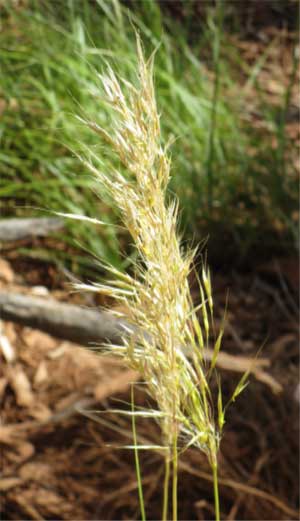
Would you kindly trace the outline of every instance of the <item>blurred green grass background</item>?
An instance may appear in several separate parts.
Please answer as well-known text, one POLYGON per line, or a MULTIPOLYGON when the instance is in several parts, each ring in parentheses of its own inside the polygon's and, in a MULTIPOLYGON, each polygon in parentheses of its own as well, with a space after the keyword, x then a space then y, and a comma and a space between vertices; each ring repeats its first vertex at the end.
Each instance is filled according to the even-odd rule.
MULTIPOLYGON (((87 145, 92 146, 101 159, 103 170, 110 162, 96 138, 75 116, 82 115, 106 127, 110 120, 109 108, 103 103, 97 73, 104 71, 108 61, 125 77, 133 77, 136 61, 134 26, 138 29, 149 54, 156 47, 155 80, 164 140, 173 139, 172 152, 173 163, 170 196, 178 195, 181 211, 181 226, 185 240, 198 241, 209 237, 208 246, 213 262, 248 263, 271 253, 289 254, 298 248, 298 168, 295 136, 288 131, 297 85, 298 58, 295 45, 290 40, 285 77, 275 66, 264 80, 266 68, 282 44, 278 34, 273 35, 248 61, 237 42, 243 39, 243 27, 236 28, 234 38, 225 27, 231 13, 225 2, 213 3, 204 11, 198 24, 191 6, 183 3, 184 21, 173 16, 156 1, 139 1, 126 5, 116 0, 78 0, 58 1, 4 2, 1 17, 0 50, 1 57, 0 106, 1 115, 0 186, 2 217, 42 215, 55 211, 82 214, 116 224, 119 217, 108 203, 105 194, 95 195, 95 183, 76 156, 87 145), (276 101, 264 87, 264 83, 275 83, 276 101)), ((71 264, 74 270, 90 266, 92 261, 86 251, 120 267, 125 266, 131 254, 130 240, 119 227, 95 227, 79 221, 67 220, 65 232, 58 237, 62 247, 38 251, 34 254, 71 264)))

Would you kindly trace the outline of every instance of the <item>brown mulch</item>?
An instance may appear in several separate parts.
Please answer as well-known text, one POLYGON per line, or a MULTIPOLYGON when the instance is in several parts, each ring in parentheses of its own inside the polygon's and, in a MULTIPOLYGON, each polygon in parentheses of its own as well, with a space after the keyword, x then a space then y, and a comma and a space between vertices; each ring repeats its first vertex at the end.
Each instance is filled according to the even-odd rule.
MULTIPOLYGON (((104 358, 71 343, 60 341, 38 331, 8 323, 1 323, 0 349, 1 355, 0 392, 2 414, 0 427, 1 459, 0 488, 2 492, 1 511, 2 519, 64 519, 69 520, 98 519, 139 519, 139 509, 133 453, 121 447, 132 442, 131 424, 126 418, 108 412, 101 415, 90 411, 105 410, 116 405, 117 398, 130 404, 130 383, 138 377, 112 358, 104 358)), ((264 343, 261 356, 270 360, 269 374, 283 388, 279 394, 268 384, 252 378, 249 386, 229 411, 220 453, 220 489, 222 517, 229 520, 246 519, 298 519, 298 414, 299 408, 297 332, 297 262, 293 259, 274 261, 258 267, 255 273, 214 274, 216 314, 221 320, 229 288, 228 323, 223 346, 224 351, 238 356, 254 356, 264 343)), ((214 519, 211 477, 205 457, 193 448, 182 455, 179 479, 179 519, 214 519)), ((140 454, 148 519, 160 519, 163 465, 160 453, 149 452, 140 454)), ((21 275, 14 272, 13 265, 2 259, 0 265, 1 289, 16 291, 21 287, 30 294, 47 294, 50 289, 41 285, 45 266, 39 271, 36 266, 21 275)), ((150 419, 137 422, 138 434, 141 440, 159 444, 159 429, 150 419)), ((64 287, 63 278, 51 267, 51 294, 62 300, 74 299, 64 287), (57 288, 52 281, 59 281, 57 288)), ((222 370, 224 400, 229 396, 240 375, 227 370, 222 370)), ((142 405, 148 399, 137 390, 136 401, 142 405)), ((117 401, 117 408, 127 406, 117 401)))

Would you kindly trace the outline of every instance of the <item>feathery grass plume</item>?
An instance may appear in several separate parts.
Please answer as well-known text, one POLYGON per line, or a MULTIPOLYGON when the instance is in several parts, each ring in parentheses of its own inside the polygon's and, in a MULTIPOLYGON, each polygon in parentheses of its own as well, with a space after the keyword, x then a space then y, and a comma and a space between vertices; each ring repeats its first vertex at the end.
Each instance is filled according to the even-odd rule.
POLYGON ((207 454, 214 474, 216 518, 219 519, 219 509, 217 483, 217 454, 224 417, 221 389, 216 407, 218 419, 216 423, 209 383, 221 343, 222 330, 216 340, 211 365, 206 367, 203 352, 208 344, 213 314, 213 303, 209 271, 204 264, 198 281, 201 302, 199 307, 194 307, 187 278, 192 269, 195 251, 189 250, 184 253, 176 230, 178 210, 177 201, 166 204, 166 192, 170 174, 170 158, 167 146, 162 145, 160 130, 160 120, 156 105, 153 78, 153 55, 145 62, 140 40, 137 35, 138 75, 136 84, 118 78, 109 66, 107 75, 101 77, 106 99, 113 111, 112 131, 108 132, 92 121, 84 121, 107 142, 123 165, 127 173, 123 174, 113 167, 109 175, 101 171, 101 161, 93 151, 88 150, 88 158, 82 159, 96 178, 106 189, 114 203, 119 209, 123 223, 130 232, 139 255, 133 275, 123 273, 108 266, 113 279, 106 284, 94 284, 91 289, 113 297, 125 306, 129 315, 129 322, 133 327, 124 332, 124 344, 105 347, 110 351, 123 357, 128 366, 139 371, 146 383, 148 392, 158 405, 158 411, 145 412, 145 416, 155 416, 161 425, 163 444, 166 449, 163 519, 167 519, 169 479, 172 467, 172 503, 173 519, 177 519, 177 460, 179 450, 194 445, 207 454), (200 309, 202 320, 197 318, 200 309))

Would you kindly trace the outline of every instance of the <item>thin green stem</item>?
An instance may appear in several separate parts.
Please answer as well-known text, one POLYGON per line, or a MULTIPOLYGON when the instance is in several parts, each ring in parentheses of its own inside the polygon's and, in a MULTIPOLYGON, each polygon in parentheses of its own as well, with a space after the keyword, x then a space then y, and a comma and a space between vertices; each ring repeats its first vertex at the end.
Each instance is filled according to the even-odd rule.
POLYGON ((177 440, 177 433, 174 437, 173 443, 172 462, 173 469, 172 478, 172 505, 173 521, 177 521, 177 494, 178 472, 178 461, 177 440))
POLYGON ((164 481, 163 500, 163 504, 162 521, 167 521, 168 517, 168 508, 169 492, 170 472, 170 458, 169 451, 167 455, 165 458, 165 476, 164 481))
POLYGON ((218 477, 218 469, 216 461, 212 466, 213 476, 214 497, 215 507, 215 519, 216 521, 220 521, 220 515, 219 496, 218 477))
POLYGON ((136 473, 138 485, 138 490, 140 506, 141 514, 142 521, 146 521, 145 509, 144 502, 142 483, 140 468, 138 451, 137 444, 137 437, 135 421, 134 410, 134 395, 133 384, 131 387, 131 399, 132 421, 132 427, 134 447, 135 463, 136 469, 136 473))

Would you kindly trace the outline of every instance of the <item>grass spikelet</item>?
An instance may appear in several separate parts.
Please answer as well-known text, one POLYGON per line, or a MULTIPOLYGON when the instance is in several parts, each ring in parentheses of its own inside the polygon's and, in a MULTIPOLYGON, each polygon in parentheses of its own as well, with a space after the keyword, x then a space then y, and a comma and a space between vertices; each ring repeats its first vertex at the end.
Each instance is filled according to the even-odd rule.
POLYGON ((184 252, 177 233, 178 202, 166 203, 166 192, 170 176, 170 158, 167 147, 162 144, 160 129, 160 120, 156 105, 153 78, 153 54, 146 62, 142 49, 141 40, 137 37, 138 72, 136 84, 132 84, 124 79, 119 79, 109 66, 106 75, 101 77, 105 98, 112 108, 113 115, 110 132, 101 128, 97 124, 87 120, 86 124, 110 146, 117 158, 126 168, 126 175, 113 168, 109 175, 101 171, 101 163, 92 151, 83 161, 101 185, 105 187, 113 202, 119 209, 123 223, 130 232, 138 253, 138 258, 132 275, 125 275, 114 268, 108 268, 114 279, 108 284, 94 285, 90 289, 112 296, 126 307, 133 332, 125 331, 123 345, 105 347, 124 358, 127 365, 139 371, 147 386, 147 392, 157 401, 159 413, 155 415, 161 426, 163 445, 167 448, 166 453, 164 490, 163 519, 167 518, 169 479, 172 469, 172 504, 173 520, 177 519, 177 471, 179 451, 194 445, 207 454, 213 473, 217 520, 219 516, 217 489, 217 454, 224 416, 220 386, 217 413, 219 420, 216 426, 209 382, 221 344, 222 330, 218 335, 210 368, 204 365, 203 351, 208 344, 211 332, 213 303, 209 270, 203 266, 199 285, 201 321, 198 317, 198 309, 193 304, 188 281, 188 277, 194 265, 195 251, 191 250, 184 252))

